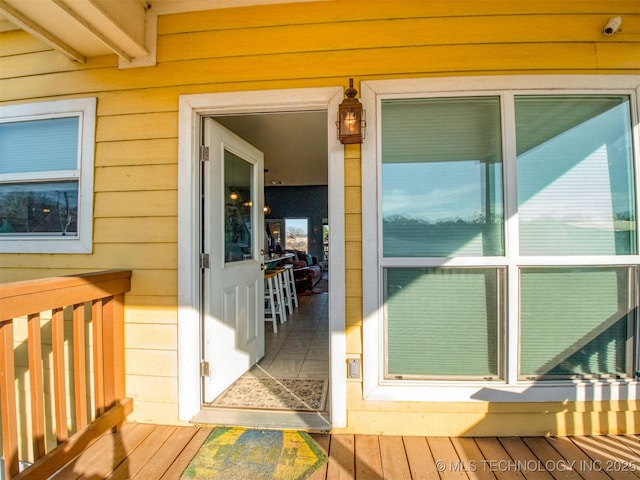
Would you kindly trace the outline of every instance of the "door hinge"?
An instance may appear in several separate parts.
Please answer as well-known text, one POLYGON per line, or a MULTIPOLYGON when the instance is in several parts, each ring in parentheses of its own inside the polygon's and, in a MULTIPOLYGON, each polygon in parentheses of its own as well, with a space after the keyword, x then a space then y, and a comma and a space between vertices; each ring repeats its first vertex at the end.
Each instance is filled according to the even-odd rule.
POLYGON ((209 256, 209 254, 203 253, 201 253, 200 256, 200 268, 203 269, 208 269, 210 265, 209 256))
POLYGON ((201 361, 200 364, 200 376, 203 377, 209 377, 210 375, 210 367, 209 362, 205 361, 201 361))
POLYGON ((209 148, 210 147, 202 145, 204 146, 200 146, 200 161, 203 162, 209 161, 209 148))

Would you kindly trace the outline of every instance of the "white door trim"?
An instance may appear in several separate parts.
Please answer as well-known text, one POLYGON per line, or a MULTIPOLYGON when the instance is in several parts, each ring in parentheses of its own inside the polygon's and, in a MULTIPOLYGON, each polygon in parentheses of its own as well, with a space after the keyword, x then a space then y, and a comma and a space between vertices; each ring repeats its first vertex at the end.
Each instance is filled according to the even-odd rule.
POLYGON ((275 90, 187 95, 180 96, 179 103, 178 200, 178 407, 180 420, 190 421, 201 409, 201 383, 199 374, 201 335, 199 307, 200 303, 199 258, 199 162, 198 158, 201 117, 205 115, 321 110, 327 110, 328 133, 329 221, 331 232, 330 243, 329 324, 331 424, 335 427, 346 427, 346 380, 345 369, 346 347, 345 321, 344 170, 344 148, 336 138, 334 116, 343 97, 343 89, 339 87, 275 90))

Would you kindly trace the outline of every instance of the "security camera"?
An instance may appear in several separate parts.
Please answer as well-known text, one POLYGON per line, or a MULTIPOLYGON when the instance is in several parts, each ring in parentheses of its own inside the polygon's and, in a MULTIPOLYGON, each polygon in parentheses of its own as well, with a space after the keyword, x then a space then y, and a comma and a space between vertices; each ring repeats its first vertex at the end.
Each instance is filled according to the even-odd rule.
POLYGON ((616 16, 618 17, 611 18, 606 25, 603 30, 604 35, 612 35, 617 32, 620 27, 622 22, 622 18, 620 16, 616 16))

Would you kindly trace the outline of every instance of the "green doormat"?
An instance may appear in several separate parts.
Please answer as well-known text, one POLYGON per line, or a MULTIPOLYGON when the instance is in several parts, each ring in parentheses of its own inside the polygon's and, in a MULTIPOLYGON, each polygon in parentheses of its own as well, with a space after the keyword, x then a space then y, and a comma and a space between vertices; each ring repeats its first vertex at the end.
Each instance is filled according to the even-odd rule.
POLYGON ((217 427, 212 432, 181 476, 182 480, 198 479, 253 480, 303 480, 325 463, 328 458, 321 448, 307 433, 296 431, 259 430, 236 427, 217 427))

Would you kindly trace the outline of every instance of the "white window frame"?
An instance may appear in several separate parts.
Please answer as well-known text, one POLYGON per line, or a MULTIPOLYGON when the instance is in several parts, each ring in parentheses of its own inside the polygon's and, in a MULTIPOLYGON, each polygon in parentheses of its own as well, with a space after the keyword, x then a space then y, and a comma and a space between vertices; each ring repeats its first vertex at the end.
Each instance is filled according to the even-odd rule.
MULTIPOLYGON (((613 93, 629 95, 631 99, 636 189, 640 185, 639 144, 640 78, 630 75, 550 75, 546 76, 500 76, 366 81, 361 84, 362 102, 368 118, 369 132, 362 146, 362 205, 376 205, 376 208, 362 208, 363 262, 363 394, 365 399, 379 401, 481 402, 543 402, 552 401, 633 400, 640 399, 640 383, 635 378, 592 380, 546 380, 542 382, 518 380, 519 334, 515 320, 519 311, 519 269, 528 266, 544 266, 583 265, 592 263, 618 265, 640 265, 640 255, 596 257, 521 257, 517 260, 509 255, 518 240, 517 235, 506 234, 518 230, 518 213, 511 210, 517 203, 514 168, 507 168, 507 162, 516 162, 514 135, 504 135, 504 129, 516 129, 513 108, 502 108, 503 138, 505 214, 506 256, 440 259, 402 258, 382 261, 382 231, 380 194, 381 162, 377 155, 381 150, 381 102, 383 98, 410 98, 418 96, 460 96, 501 95, 504 102, 513 103, 515 94, 602 94, 613 93), (422 380, 385 380, 384 375, 384 340, 382 266, 413 267, 469 266, 505 267, 507 273, 506 340, 502 381, 422 380)), ((639 340, 636 335, 634 365, 638 366, 637 355, 639 340)), ((636 192, 636 212, 640 212, 640 192, 636 192)))
POLYGON ((47 181, 74 178, 78 178, 78 235, 49 237, 30 235, 13 235, 9 237, 0 236, 0 253, 92 253, 93 213, 93 188, 96 112, 97 98, 83 98, 80 99, 61 100, 24 104, 0 106, 0 122, 4 123, 75 116, 79 118, 78 147, 78 170, 66 172, 48 172, 25 174, 8 174, 0 175, 0 186, 3 182, 32 180, 47 181))

